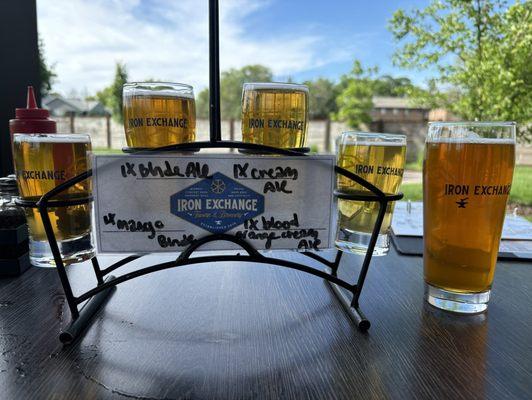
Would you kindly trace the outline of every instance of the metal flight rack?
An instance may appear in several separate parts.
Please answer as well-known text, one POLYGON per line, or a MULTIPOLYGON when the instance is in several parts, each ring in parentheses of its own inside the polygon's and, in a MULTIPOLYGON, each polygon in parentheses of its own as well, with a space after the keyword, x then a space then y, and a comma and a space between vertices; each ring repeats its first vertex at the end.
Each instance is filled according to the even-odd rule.
MULTIPOLYGON (((359 184, 368 190, 368 194, 354 194, 335 190, 333 195, 340 199, 374 202, 379 203, 379 210, 366 253, 356 282, 351 283, 339 278, 337 274, 342 257, 342 252, 337 250, 334 261, 330 261, 313 252, 307 251, 300 254, 318 261, 323 265, 323 269, 314 268, 301 263, 289 261, 263 255, 247 241, 228 234, 209 234, 196 240, 180 253, 177 259, 145 267, 117 276, 110 273, 139 258, 143 255, 131 255, 105 268, 101 268, 96 254, 91 260, 97 282, 95 287, 79 295, 74 295, 48 213, 48 208, 87 204, 93 201, 92 196, 74 200, 54 200, 55 196, 92 176, 92 169, 59 185, 45 194, 38 201, 16 200, 19 205, 38 209, 42 219, 44 228, 53 254, 57 270, 71 314, 71 321, 59 335, 60 341, 66 344, 75 341, 90 323, 95 313, 99 310, 118 284, 157 271, 188 265, 215 262, 249 262, 273 265, 294 269, 322 278, 328 283, 351 319, 361 331, 369 330, 370 322, 360 309, 359 299, 370 264, 377 239, 388 204, 402 198, 402 194, 387 194, 357 175, 336 165, 334 172, 359 184), (247 254, 225 255, 208 255, 191 258, 192 254, 205 244, 214 241, 228 241, 240 246, 247 254), (352 294, 347 296, 341 288, 352 294)), ((221 137, 220 91, 219 42, 219 9, 218 0, 209 0, 209 37, 210 137, 208 141, 170 145, 153 149, 123 149, 127 153, 146 154, 169 152, 198 151, 205 148, 231 148, 253 153, 265 153, 305 158, 306 154, 299 149, 283 149, 262 145, 232 141, 224 141, 221 137)))

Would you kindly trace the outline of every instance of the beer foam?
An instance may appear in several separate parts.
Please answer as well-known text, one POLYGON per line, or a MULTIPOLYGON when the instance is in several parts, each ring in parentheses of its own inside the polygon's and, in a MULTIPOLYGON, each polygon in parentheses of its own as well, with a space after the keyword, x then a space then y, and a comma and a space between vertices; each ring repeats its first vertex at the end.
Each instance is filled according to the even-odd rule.
POLYGON ((458 143, 467 144, 515 144, 515 140, 511 138, 495 138, 473 137, 456 137, 452 138, 444 137, 437 137, 435 138, 427 137, 426 143, 443 143, 460 144, 458 143))
POLYGON ((135 88, 128 92, 124 93, 124 97, 127 98, 144 96, 157 97, 179 98, 190 99, 194 99, 193 93, 182 93, 170 90, 172 89, 166 90, 154 90, 147 88, 135 88))
POLYGON ((187 84, 164 82, 134 82, 130 83, 126 83, 123 88, 124 97, 141 96, 166 97, 194 99, 193 87, 187 84))
POLYGON ((287 83, 267 82, 257 82, 255 83, 245 83, 243 87, 247 90, 286 90, 308 92, 308 88, 306 85, 298 84, 287 83))
POLYGON ((85 143, 89 144, 91 141, 89 134, 34 134, 14 133, 14 142, 25 142, 52 143, 85 143))

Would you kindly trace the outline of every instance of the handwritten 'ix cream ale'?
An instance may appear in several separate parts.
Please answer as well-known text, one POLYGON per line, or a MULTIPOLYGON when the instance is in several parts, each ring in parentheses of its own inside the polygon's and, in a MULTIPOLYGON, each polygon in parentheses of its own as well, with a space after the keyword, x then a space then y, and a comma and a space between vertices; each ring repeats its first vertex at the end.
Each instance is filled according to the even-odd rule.
POLYGON ((242 105, 242 133, 244 142, 267 145, 279 148, 300 148, 305 146, 308 120, 308 88, 303 85, 280 83, 246 83, 243 88, 242 105))
POLYGON ((129 147, 140 148, 152 148, 174 144, 195 142, 196 114, 194 96, 192 86, 176 83, 146 82, 144 83, 129 83, 124 85, 123 92, 123 111, 126 140, 129 147))
MULTIPOLYGON (((384 192, 390 194, 397 193, 402 180, 406 155, 406 137, 402 135, 395 135, 376 133, 345 132, 339 139, 337 145, 337 165, 358 175, 384 192)), ((338 223, 336 241, 336 246, 340 249, 345 251, 366 254, 372 231, 377 221, 379 206, 378 202, 348 200, 338 199, 338 223)), ((385 255, 389 249, 388 234, 391 223, 394 202, 388 204, 374 251, 374 255, 385 255)), ((367 189, 346 177, 338 174, 338 189, 352 194, 372 194, 367 189)))
POLYGON ((495 269, 507 201, 512 182, 515 154, 515 126, 511 123, 435 123, 430 125, 426 143, 423 178, 424 182, 424 273, 426 284, 426 296, 429 303, 444 309, 466 313, 479 312, 486 309, 495 269))
MULTIPOLYGON (((16 174, 21 198, 27 200, 36 201, 40 199, 42 195, 68 180, 88 170, 89 164, 87 152, 91 150, 90 136, 82 134, 14 134, 14 157, 16 174)), ((90 258, 94 253, 91 235, 91 203, 79 205, 49 208, 48 215, 65 264, 79 261, 90 258)), ((46 266, 54 263, 40 214, 37 208, 25 208, 30 236, 30 258, 33 265, 46 266)), ((85 199, 91 195, 91 180, 87 179, 71 187, 54 197, 55 200, 70 200, 85 199)))

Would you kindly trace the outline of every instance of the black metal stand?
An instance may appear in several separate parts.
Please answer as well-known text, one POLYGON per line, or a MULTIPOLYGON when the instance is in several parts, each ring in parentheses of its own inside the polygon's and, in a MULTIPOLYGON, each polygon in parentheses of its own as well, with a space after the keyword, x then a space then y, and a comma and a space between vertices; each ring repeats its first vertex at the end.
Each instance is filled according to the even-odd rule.
MULTIPOLYGON (((97 286, 77 296, 73 293, 48 214, 48 208, 86 204, 92 201, 92 197, 68 201, 54 200, 54 197, 74 185, 92 176, 92 169, 65 182, 46 193, 37 201, 18 200, 20 205, 39 209, 68 305, 71 312, 72 320, 59 336, 62 343, 72 343, 89 324, 94 314, 100 309, 115 287, 121 283, 153 272, 185 265, 214 262, 250 262, 274 265, 294 269, 314 275, 327 281, 358 328, 363 331, 368 330, 371 324, 359 308, 359 299, 388 203, 402 198, 402 194, 386 194, 356 174, 336 166, 335 172, 354 181, 368 190, 368 194, 353 194, 335 191, 334 195, 341 199, 375 202, 379 202, 379 212, 356 283, 350 283, 339 278, 337 274, 343 252, 337 251, 334 261, 330 261, 313 252, 305 252, 301 254, 323 263, 324 269, 313 268, 303 264, 262 255, 249 242, 228 234, 210 234, 196 240, 174 260, 146 267, 116 277, 109 273, 143 256, 139 255, 129 256, 101 270, 96 255, 91 259, 97 282, 97 286), (213 241, 228 241, 240 246, 247 254, 225 255, 209 255, 191 258, 191 255, 203 245, 213 241), (340 289, 341 287, 351 293, 350 299, 340 289), (86 303, 80 308, 81 303, 86 303)), ((218 0, 209 0, 210 24, 210 141, 171 145, 153 149, 131 149, 127 151, 142 154, 168 152, 182 152, 198 151, 204 148, 232 148, 255 153, 268 153, 288 156, 305 157, 304 152, 255 144, 221 140, 220 106, 219 41, 218 28, 218 0)))

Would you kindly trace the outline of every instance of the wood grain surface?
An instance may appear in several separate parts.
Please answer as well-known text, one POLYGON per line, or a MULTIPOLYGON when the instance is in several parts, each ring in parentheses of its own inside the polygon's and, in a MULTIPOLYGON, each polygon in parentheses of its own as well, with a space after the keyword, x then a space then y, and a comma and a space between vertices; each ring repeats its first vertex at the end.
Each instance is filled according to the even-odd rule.
MULTIPOLYGON (((58 334, 70 317, 56 271, 52 269, 31 268, 21 278, 0 280, 0 399, 394 399, 532 399, 532 265, 524 263, 499 263, 496 275, 492 300, 487 314, 472 316, 449 315, 423 303, 422 258, 398 256, 392 249, 389 256, 374 259, 361 299, 361 307, 373 324, 367 335, 357 331, 326 284, 319 278, 279 267, 242 263, 187 266, 146 276, 120 285, 80 341, 64 348, 58 340, 58 334)), ((69 267, 69 275, 77 293, 95 283, 91 266, 86 263, 69 267)), ((343 259, 341 271, 354 277, 361 261, 356 255, 343 259)), ((172 258, 168 256, 147 256, 124 270, 172 258)), ((302 260, 313 265, 319 264, 296 253, 283 252, 278 257, 302 260)), ((102 268, 116 259, 101 257, 102 268)))

